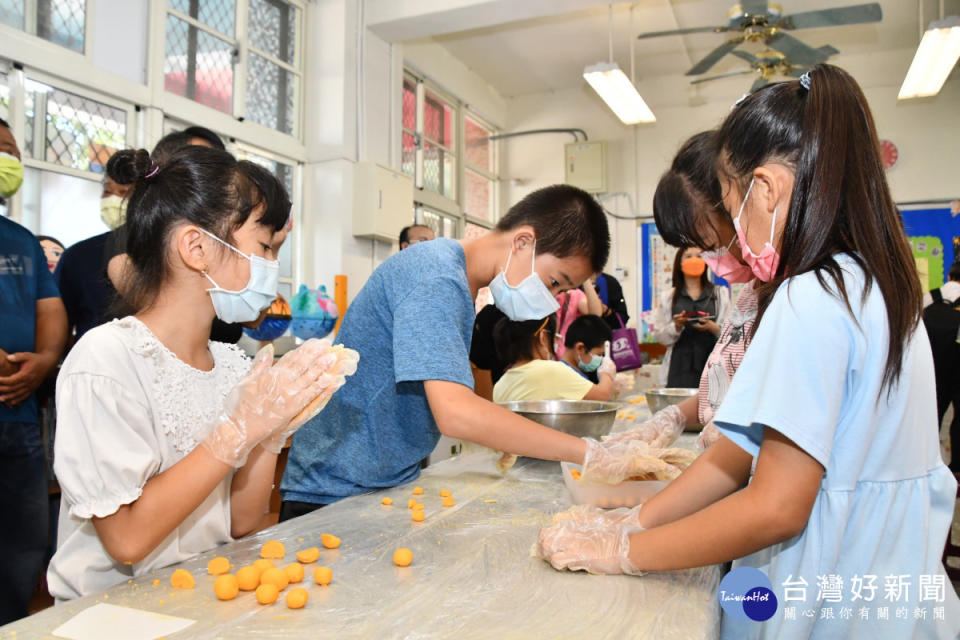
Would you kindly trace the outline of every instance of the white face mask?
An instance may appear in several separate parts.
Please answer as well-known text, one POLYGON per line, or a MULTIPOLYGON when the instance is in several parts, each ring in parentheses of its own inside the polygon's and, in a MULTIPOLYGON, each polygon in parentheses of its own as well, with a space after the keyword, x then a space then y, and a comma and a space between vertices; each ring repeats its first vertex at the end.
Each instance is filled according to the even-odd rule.
POLYGON ((125 223, 127 207, 127 200, 117 195, 111 195, 106 197, 101 198, 100 207, 100 213, 102 221, 112 230, 116 229, 125 223))
POLYGON ((276 298, 278 292, 279 260, 270 261, 258 256, 245 254, 235 247, 212 234, 201 229, 206 235, 223 244, 250 261, 250 279, 243 289, 236 291, 223 289, 204 271, 203 275, 215 286, 207 290, 210 294, 216 315, 221 320, 227 323, 249 322, 257 319, 262 311, 268 308, 276 298))
POLYGON ((512 255, 512 250, 505 266, 489 285, 490 292, 493 297, 495 306, 499 309, 512 321, 538 320, 547 317, 558 311, 560 307, 556 300, 534 269, 535 251, 535 240, 531 258, 531 274, 524 279, 520 284, 513 286, 506 281, 505 273, 509 266, 512 255))

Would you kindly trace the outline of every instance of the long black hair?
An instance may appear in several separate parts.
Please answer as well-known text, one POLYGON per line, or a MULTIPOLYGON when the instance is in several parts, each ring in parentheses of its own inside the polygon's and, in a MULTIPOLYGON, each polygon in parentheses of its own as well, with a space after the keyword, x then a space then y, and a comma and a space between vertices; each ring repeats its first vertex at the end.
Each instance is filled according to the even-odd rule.
POLYGON ((730 218, 722 203, 722 193, 716 170, 717 146, 716 131, 711 130, 696 134, 683 143, 673 160, 670 169, 660 177, 654 196, 653 209, 657 228, 662 238, 670 245, 682 247, 695 246, 705 250, 714 249, 713 243, 706 240, 701 232, 704 227, 713 228, 715 238, 718 231, 712 218, 717 215, 730 218))
POLYGON ((262 207, 257 223, 280 231, 289 219, 290 202, 282 183, 265 168, 247 161, 238 161, 227 152, 202 146, 188 146, 174 153, 163 166, 156 165, 146 150, 126 150, 115 153, 108 162, 108 173, 121 183, 136 185, 129 199, 127 225, 128 230, 126 250, 134 266, 125 287, 125 302, 136 312, 147 308, 154 302, 167 274, 167 244, 173 228, 180 223, 193 224, 232 244, 232 234, 243 225, 254 211, 262 207))
MULTIPOLYGON (((674 290, 672 298, 671 309, 674 309, 680 294, 686 287, 685 275, 682 271, 683 254, 691 245, 678 247, 675 257, 672 274, 672 281, 674 290)), ((700 277, 701 288, 703 292, 709 292, 713 296, 715 284, 709 280, 706 268, 700 277)))
POLYGON ((866 280, 861 299, 861 305, 875 282, 885 301, 889 331, 889 343, 883 381, 887 388, 900 377, 905 346, 920 320, 922 293, 913 256, 886 180, 875 126, 867 101, 856 81, 841 68, 821 63, 809 72, 809 90, 799 80, 770 85, 750 95, 729 114, 718 134, 718 173, 745 188, 754 169, 768 162, 778 162, 795 170, 795 182, 781 244, 779 266, 773 279, 758 289, 759 308, 755 331, 776 290, 786 278, 813 271, 822 287, 829 290, 828 277, 851 314, 856 319, 844 282, 842 270, 834 256, 845 252, 864 270, 866 280))

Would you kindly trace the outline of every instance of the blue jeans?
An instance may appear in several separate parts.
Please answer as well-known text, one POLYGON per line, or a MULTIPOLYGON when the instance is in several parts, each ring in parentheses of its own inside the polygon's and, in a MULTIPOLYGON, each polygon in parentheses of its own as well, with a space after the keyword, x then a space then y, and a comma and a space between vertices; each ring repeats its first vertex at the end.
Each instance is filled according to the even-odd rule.
POLYGON ((4 560, 0 565, 0 626, 27 615, 30 598, 43 568, 48 547, 49 513, 46 468, 40 425, 14 422, 0 422, 0 513, 6 524, 0 528, 0 547, 3 551, 4 560))

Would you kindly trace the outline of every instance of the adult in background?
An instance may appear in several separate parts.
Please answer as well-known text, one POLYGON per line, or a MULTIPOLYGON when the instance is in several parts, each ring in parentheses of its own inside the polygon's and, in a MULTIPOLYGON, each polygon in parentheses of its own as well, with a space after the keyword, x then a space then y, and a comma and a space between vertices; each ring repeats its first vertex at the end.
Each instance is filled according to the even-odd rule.
MULTIPOLYGON (((48 544, 48 508, 46 467, 35 391, 55 366, 66 343, 66 314, 40 244, 28 230, 0 215, 0 373, 0 509, 8 522, 0 530, 0 545, 6 558, 0 565, 0 626, 27 615, 29 600, 43 567, 48 544)), ((0 119, 0 195, 11 197, 23 182, 19 150, 6 122, 0 119)))
POLYGON ((938 418, 938 425, 942 424, 947 409, 952 403, 954 412, 950 428, 951 459, 950 468, 953 472, 960 471, 960 346, 957 342, 960 321, 960 262, 955 262, 949 269, 947 282, 941 287, 926 293, 923 300, 923 321, 930 341, 934 364, 938 418))
POLYGON ((701 249, 693 245, 677 249, 673 270, 673 287, 660 295, 654 318, 655 336, 660 343, 668 347, 661 369, 660 382, 667 387, 697 388, 699 384, 701 374, 720 333, 720 328, 729 313, 730 296, 727 288, 715 285, 709 280, 704 260, 700 257, 701 249))
POLYGON ((414 244, 427 241, 434 240, 436 236, 432 229, 424 225, 411 225, 402 229, 399 236, 399 248, 401 251, 414 244))

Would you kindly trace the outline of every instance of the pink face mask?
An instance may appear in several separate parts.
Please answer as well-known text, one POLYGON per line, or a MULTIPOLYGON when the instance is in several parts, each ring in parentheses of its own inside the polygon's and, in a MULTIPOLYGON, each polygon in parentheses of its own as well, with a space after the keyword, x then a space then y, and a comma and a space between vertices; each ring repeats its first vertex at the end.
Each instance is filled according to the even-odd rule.
POLYGON ((777 270, 779 262, 779 254, 772 244, 774 236, 776 219, 779 203, 775 208, 771 224, 770 237, 759 254, 755 254, 748 245, 746 235, 740 223, 743 210, 754 183, 752 179, 737 216, 733 222, 741 248, 743 258, 755 276, 765 283, 772 280, 777 270))
POLYGON ((701 256, 715 275, 731 283, 745 283, 753 280, 754 276, 752 270, 731 254, 728 251, 737 237, 733 236, 726 248, 701 252, 701 256))

